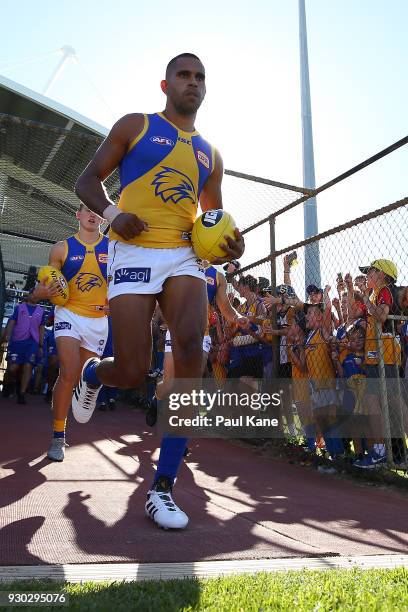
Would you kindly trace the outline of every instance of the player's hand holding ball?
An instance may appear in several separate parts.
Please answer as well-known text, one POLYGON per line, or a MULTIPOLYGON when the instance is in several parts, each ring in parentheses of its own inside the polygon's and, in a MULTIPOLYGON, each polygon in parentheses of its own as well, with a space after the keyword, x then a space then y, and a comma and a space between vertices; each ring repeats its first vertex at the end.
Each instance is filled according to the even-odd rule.
POLYGON ((38 273, 38 279, 40 284, 34 289, 33 294, 34 299, 37 301, 47 299, 55 305, 64 306, 69 298, 69 290, 67 282, 60 270, 50 265, 41 267, 38 273))
POLYGON ((233 259, 239 259, 243 254, 245 250, 245 244, 244 239, 240 232, 238 228, 235 228, 234 233, 234 239, 227 235, 224 236, 227 244, 221 243, 220 248, 224 250, 227 255, 223 257, 219 258, 213 261, 214 264, 219 265, 232 260, 233 259))
POLYGON ((219 265, 241 257, 245 248, 244 240, 236 225, 232 216, 227 212, 222 209, 212 209, 207 211, 197 218, 194 224, 191 237, 194 251, 200 259, 207 259, 210 263, 219 265))

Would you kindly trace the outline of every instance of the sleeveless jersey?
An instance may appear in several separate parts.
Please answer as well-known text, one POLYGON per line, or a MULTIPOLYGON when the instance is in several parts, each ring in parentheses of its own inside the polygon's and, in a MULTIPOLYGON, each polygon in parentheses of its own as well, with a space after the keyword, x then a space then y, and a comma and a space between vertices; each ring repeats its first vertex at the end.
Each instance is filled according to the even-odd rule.
POLYGON ((328 346, 319 328, 310 332, 305 343, 305 355, 309 379, 312 385, 316 389, 326 389, 335 388, 335 370, 329 354, 328 346))
POLYGON ((81 241, 78 233, 65 241, 65 258, 61 271, 67 281, 69 289, 69 299, 65 307, 75 313, 83 316, 95 318, 106 316, 98 307, 106 306, 107 300, 107 274, 108 240, 106 236, 101 235, 96 243, 88 244, 81 241))
POLYGON ((144 126, 141 133, 132 141, 128 151, 120 163, 120 173, 121 193, 118 206, 123 211, 135 214, 147 223, 149 230, 126 242, 112 230, 109 239, 151 248, 172 248, 190 245, 190 233, 196 217, 199 198, 203 187, 214 168, 214 148, 202 138, 198 132, 186 132, 178 128, 160 113, 144 116, 144 126))

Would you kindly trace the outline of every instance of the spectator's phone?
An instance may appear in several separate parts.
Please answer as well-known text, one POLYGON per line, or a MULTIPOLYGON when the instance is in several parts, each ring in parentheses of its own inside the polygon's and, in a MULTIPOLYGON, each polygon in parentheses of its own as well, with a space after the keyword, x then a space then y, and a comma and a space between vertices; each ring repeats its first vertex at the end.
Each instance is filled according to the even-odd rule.
POLYGON ((290 253, 287 258, 288 264, 289 266, 296 265, 297 261, 297 252, 295 251, 291 253, 290 253))

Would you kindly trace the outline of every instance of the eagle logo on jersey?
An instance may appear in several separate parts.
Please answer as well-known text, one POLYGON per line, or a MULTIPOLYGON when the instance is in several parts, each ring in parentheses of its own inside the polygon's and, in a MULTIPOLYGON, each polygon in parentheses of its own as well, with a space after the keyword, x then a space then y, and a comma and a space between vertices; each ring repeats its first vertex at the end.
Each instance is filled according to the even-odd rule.
POLYGON ((176 204, 181 200, 186 199, 191 200, 194 204, 197 200, 194 185, 188 176, 179 171, 169 167, 161 166, 162 170, 156 174, 152 184, 155 188, 155 195, 161 197, 164 203, 170 200, 176 204))
POLYGON ((76 281, 76 285, 78 289, 82 292, 87 292, 91 291, 95 287, 102 287, 103 282, 101 278, 97 275, 92 273, 87 273, 83 272, 78 275, 76 281))

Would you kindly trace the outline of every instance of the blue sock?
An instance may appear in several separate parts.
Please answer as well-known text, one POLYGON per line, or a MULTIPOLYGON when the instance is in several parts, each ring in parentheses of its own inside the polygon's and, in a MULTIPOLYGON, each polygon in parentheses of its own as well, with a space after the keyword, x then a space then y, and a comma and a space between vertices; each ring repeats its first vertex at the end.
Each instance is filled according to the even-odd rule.
POLYGON ((167 476, 173 485, 173 483, 183 458, 187 442, 187 438, 181 437, 167 437, 167 436, 162 439, 159 459, 154 483, 155 485, 160 476, 167 476))
POLYGON ((331 432, 327 429, 323 434, 326 450, 329 454, 331 457, 334 453, 334 447, 333 440, 328 434, 331 432))
POLYGON ((94 360, 88 364, 84 371, 84 380, 89 384, 93 386, 98 387, 102 384, 99 380, 96 373, 96 369, 100 362, 96 359, 94 360))
POLYGON ((335 436, 337 429, 336 424, 326 430, 324 433, 324 437, 326 446, 326 449, 332 457, 333 456, 340 455, 344 453, 344 446, 343 442, 341 438, 335 436))

